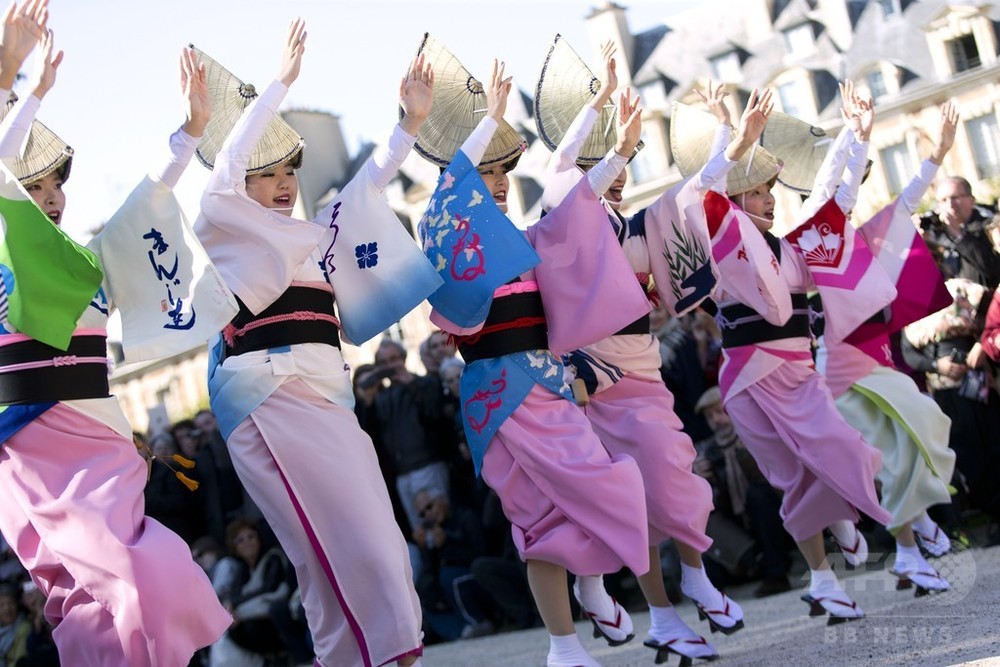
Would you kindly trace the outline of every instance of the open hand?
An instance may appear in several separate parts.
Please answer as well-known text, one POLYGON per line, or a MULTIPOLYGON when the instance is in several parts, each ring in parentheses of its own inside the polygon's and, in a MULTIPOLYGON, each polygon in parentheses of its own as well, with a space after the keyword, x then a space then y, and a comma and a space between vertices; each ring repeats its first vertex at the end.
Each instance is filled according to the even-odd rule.
POLYGON ((615 152, 624 157, 631 157, 641 138, 642 126, 641 116, 642 110, 639 97, 631 98, 631 89, 627 87, 621 94, 619 100, 617 128, 619 133, 615 152))
POLYGON ((955 140, 959 115, 956 105, 952 102, 948 101, 941 108, 941 114, 939 128, 939 137, 930 158, 931 162, 937 165, 941 165, 945 156, 953 145, 955 140))
POLYGON ((697 94, 717 119, 720 124, 731 126, 731 115, 728 107, 725 102, 728 92, 724 92, 724 85, 720 83, 714 86, 712 80, 708 80, 707 92, 703 93, 700 89, 694 89, 697 94))
POLYGON ((45 94, 50 90, 55 83, 57 70, 63 59, 63 51, 54 52, 54 31, 48 30, 42 40, 42 49, 34 78, 33 94, 40 100, 44 98, 45 94))
POLYGON ((182 93, 186 108, 186 120, 182 128, 188 135, 197 138, 203 135, 211 116, 211 105, 210 98, 207 88, 205 67, 192 49, 184 48, 180 57, 180 82, 182 93))
POLYGON ((410 65, 407 74, 402 80, 400 86, 400 105, 404 112, 404 116, 400 123, 403 129, 410 135, 416 135, 420 127, 429 115, 432 107, 433 95, 434 74, 431 65, 425 62, 425 54, 420 54, 410 65))
POLYGON ((12 2, 4 13, 2 35, 0 39, 0 58, 5 73, 10 66, 11 83, 29 54, 45 35, 48 15, 48 0, 27 0, 18 9, 16 2, 12 2))
POLYGON ((485 91, 487 99, 487 115, 499 123, 503 119, 509 94, 512 88, 512 77, 505 77, 505 63, 494 59, 489 83, 485 91))
POLYGON ((616 61, 614 57, 616 53, 617 49, 613 42, 607 41, 601 45, 601 51, 602 59, 605 65, 603 75, 600 79, 600 87, 591 102, 591 107, 599 111, 608 103, 618 86, 618 79, 616 71, 616 61))
POLYGON ((278 79, 288 87, 297 79, 300 71, 302 58, 304 53, 307 34, 304 21, 300 18, 295 18, 289 27, 283 54, 282 65, 278 79))

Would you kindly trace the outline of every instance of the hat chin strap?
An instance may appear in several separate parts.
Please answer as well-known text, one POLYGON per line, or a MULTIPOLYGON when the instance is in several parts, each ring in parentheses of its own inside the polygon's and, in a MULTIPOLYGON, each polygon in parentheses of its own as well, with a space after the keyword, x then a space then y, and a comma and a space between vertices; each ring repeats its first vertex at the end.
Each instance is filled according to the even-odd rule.
POLYGON ((773 220, 770 220, 764 217, 751 214, 746 210, 745 203, 746 192, 744 192, 739 195, 741 199, 741 208, 743 211, 751 220, 763 222, 769 226, 773 226, 773 220))

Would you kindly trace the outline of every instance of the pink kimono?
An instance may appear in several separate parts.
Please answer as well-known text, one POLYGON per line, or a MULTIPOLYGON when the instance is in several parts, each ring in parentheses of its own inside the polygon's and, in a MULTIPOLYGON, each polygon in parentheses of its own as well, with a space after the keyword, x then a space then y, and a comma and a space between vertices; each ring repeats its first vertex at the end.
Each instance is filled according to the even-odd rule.
MULTIPOLYGON (((815 370, 812 359, 807 305, 804 293, 816 286, 805 258, 787 240, 766 236, 774 256, 758 263, 747 267, 760 277, 763 301, 774 306, 763 314, 727 296, 747 286, 731 284, 732 277, 724 271, 720 281, 723 291, 718 318, 723 334, 723 364, 719 374, 723 399, 739 436, 755 458, 768 481, 784 493, 781 512, 786 530, 798 541, 806 540, 837 520, 856 521, 858 509, 884 525, 891 517, 878 503, 873 480, 881 465, 881 456, 838 413, 823 378, 815 370)), ((730 204, 715 193, 709 193, 705 204, 729 211, 730 204)), ((873 309, 866 317, 886 304, 860 303, 851 311, 873 309)), ((733 204, 732 211, 737 217, 745 215, 733 204)))

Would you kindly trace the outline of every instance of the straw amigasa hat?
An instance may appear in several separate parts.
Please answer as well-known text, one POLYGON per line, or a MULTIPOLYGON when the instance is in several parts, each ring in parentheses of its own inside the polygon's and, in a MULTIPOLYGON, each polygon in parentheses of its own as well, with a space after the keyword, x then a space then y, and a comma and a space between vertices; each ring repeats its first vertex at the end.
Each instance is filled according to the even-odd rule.
MULTIPOLYGON (((206 67, 206 80, 212 108, 212 116, 196 151, 199 161, 208 168, 212 170, 219 150, 245 109, 258 95, 253 85, 245 83, 200 50, 189 45, 206 67)), ((247 168, 247 174, 258 173, 291 160, 299 154, 304 146, 304 139, 281 118, 276 116, 271 121, 254 150, 247 168)))
MULTIPOLYGON (((26 185, 36 181, 56 171, 61 170, 64 183, 68 178, 74 153, 73 149, 40 121, 34 120, 31 127, 23 153, 7 162, 13 174, 21 183, 26 185)), ((18 99, 15 94, 11 92, 2 117, 9 113, 18 99)))
MULTIPOLYGON (((554 151, 579 113, 600 91, 601 83, 563 37, 557 34, 546 59, 536 87, 534 103, 534 117, 539 136, 548 148, 554 151)), ((595 165, 615 146, 617 139, 616 106, 609 101, 601 110, 597 121, 581 148, 577 162, 586 165, 595 165)), ((641 140, 632 157, 644 146, 641 140)))
POLYGON ((760 140, 763 147, 774 155, 780 155, 783 163, 781 171, 778 176, 778 181, 790 189, 802 194, 809 194, 813 187, 816 176, 833 140, 825 131, 787 114, 772 111, 760 140))
MULTIPOLYGON (((434 87, 434 101, 430 115, 423 124, 417 136, 415 148, 421 156, 440 167, 447 167, 464 142, 486 114, 487 102, 482 83, 473 77, 441 43, 425 33, 418 51, 433 68, 435 80, 434 87)), ((523 137, 508 123, 502 120, 479 165, 483 167, 506 163, 520 156, 527 146, 523 137)))
MULTIPOLYGON (((718 121, 712 114, 675 101, 672 106, 670 134, 671 152, 681 174, 685 178, 694 174, 708 162, 714 134, 718 121)), ((727 189, 729 196, 740 194, 775 179, 782 167, 781 161, 762 147, 754 145, 729 172, 727 179, 727 189)))

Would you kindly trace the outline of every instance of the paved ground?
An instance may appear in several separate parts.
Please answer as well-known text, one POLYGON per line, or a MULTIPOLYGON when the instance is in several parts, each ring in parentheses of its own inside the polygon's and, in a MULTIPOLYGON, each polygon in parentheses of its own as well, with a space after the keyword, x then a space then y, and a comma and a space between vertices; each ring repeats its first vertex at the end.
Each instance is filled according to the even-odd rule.
MULTIPOLYGON (((710 635, 707 623, 699 623, 693 604, 682 604, 677 609, 686 622, 712 640, 722 657, 712 667, 766 667, 819 665, 888 667, 894 666, 1000 665, 1000 547, 952 553, 934 563, 952 584, 952 591, 916 599, 911 591, 894 591, 895 579, 881 568, 840 575, 845 587, 868 615, 860 621, 827 627, 824 619, 807 617, 807 605, 799 600, 799 590, 759 600, 751 598, 752 586, 729 591, 745 610, 746 628, 730 636, 710 635)), ((543 628, 427 647, 423 662, 427 667, 544 666, 549 642, 543 628)), ((606 667, 651 667, 654 653, 641 645, 649 625, 648 613, 633 613, 636 640, 615 649, 591 637, 590 625, 576 624, 587 648, 606 667)), ((676 667, 678 660, 674 655, 668 663, 676 667)))

